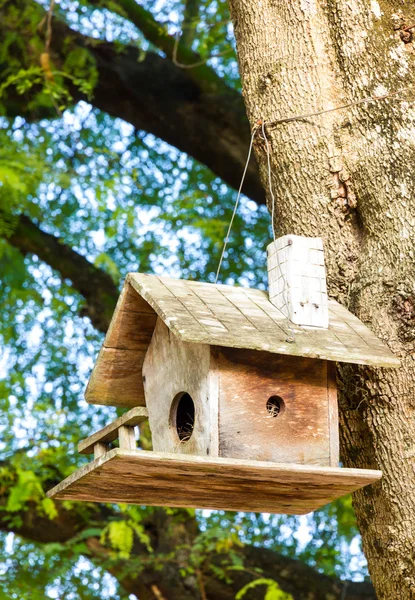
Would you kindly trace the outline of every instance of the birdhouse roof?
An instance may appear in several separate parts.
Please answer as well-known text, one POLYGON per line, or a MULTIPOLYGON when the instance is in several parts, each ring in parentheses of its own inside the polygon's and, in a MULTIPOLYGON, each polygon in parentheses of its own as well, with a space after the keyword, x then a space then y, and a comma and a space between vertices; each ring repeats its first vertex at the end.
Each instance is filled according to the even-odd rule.
POLYGON ((269 301, 267 292, 257 289, 176 279, 130 272, 127 278, 101 351, 91 377, 86 393, 86 399, 91 403, 127 406, 145 405, 141 369, 158 315, 176 336, 186 342, 264 351, 273 353, 384 367, 399 367, 399 359, 355 316, 334 300, 329 300, 329 328, 325 329, 294 325, 269 301))

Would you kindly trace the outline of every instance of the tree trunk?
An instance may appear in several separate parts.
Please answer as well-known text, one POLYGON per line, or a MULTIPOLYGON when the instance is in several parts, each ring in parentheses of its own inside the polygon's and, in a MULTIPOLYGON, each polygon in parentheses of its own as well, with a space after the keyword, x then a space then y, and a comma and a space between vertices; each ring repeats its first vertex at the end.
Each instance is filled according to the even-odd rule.
MULTIPOLYGON (((407 1, 347 0, 293 0, 287 3, 274 0, 230 0, 247 112, 252 128, 256 128, 254 145, 264 188, 269 189, 266 149, 269 143, 272 186, 276 201, 274 222, 277 235, 290 233, 324 237, 330 294, 353 310, 403 361, 399 370, 340 367, 342 460, 345 466, 380 468, 384 474, 381 482, 354 494, 354 502, 370 573, 380 599, 415 599, 415 477, 414 364, 415 334, 415 285, 414 270, 415 180, 411 169, 414 163, 415 91, 415 52, 411 32, 403 29, 415 24, 415 7, 407 1), (281 118, 305 115, 358 101, 367 96, 397 94, 377 101, 357 103, 349 108, 277 124, 281 118), (265 139, 259 121, 264 121, 265 139)), ((267 204, 272 211, 270 193, 267 204)))

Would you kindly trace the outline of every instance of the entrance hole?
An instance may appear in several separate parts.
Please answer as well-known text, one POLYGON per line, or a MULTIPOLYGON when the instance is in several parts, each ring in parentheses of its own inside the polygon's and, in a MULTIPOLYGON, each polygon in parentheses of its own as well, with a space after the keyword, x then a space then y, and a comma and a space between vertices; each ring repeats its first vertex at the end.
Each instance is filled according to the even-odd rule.
POLYGON ((274 395, 268 399, 266 404, 266 408, 269 414, 273 417, 277 417, 284 412, 285 408, 285 404, 283 400, 280 396, 274 395))
POLYGON ((172 409, 173 413, 172 415, 174 424, 180 441, 185 442, 191 438, 193 432, 195 420, 195 405, 189 393, 181 392, 173 399, 172 409))

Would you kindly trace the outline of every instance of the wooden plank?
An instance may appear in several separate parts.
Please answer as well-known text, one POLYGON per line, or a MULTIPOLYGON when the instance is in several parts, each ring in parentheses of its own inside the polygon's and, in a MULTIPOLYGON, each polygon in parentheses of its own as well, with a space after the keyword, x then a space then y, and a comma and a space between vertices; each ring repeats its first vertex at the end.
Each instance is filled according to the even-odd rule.
POLYGON ((243 459, 326 466, 330 466, 330 435, 326 361, 258 352, 244 349, 224 349, 218 349, 218 359, 220 367, 219 424, 220 456, 243 459), (272 403, 278 402, 277 396, 281 401, 280 413, 272 412, 272 403), (266 408, 270 400, 271 406, 266 408))
POLYGON ((104 456, 109 449, 108 445, 100 442, 98 442, 94 444, 93 449, 94 459, 98 459, 102 456, 104 456))
POLYGON ((236 314, 240 313, 245 319, 247 325, 253 325, 257 330, 257 335, 266 332, 270 333, 271 330, 275 330, 275 323, 271 317, 261 308, 250 299, 247 295, 235 288, 235 289, 229 286, 222 286, 221 293, 227 298, 236 314))
POLYGON ((127 280, 122 290, 102 348, 99 354, 85 393, 86 400, 90 403, 128 407, 141 405, 145 404, 141 372, 144 356, 151 339, 157 318, 155 311, 134 289, 127 280))
POLYGON ((90 403, 117 406, 130 408, 136 406, 145 406, 145 401, 142 374, 142 368, 146 350, 134 350, 110 348, 103 347, 100 352, 95 366, 91 375, 85 395, 86 400, 90 403))
POLYGON ((328 413, 330 437, 330 467, 338 467, 340 458, 339 443, 339 426, 338 403, 337 393, 336 370, 336 365, 332 362, 327 362, 328 406, 328 413))
POLYGON ((172 331, 174 331, 180 338, 182 323, 185 323, 186 328, 196 337, 205 334, 206 330, 194 317, 183 298, 180 300, 169 290, 167 285, 171 278, 163 278, 154 276, 138 274, 133 273, 128 275, 128 280, 137 292, 151 305, 172 331))
POLYGON ((121 310, 112 321, 104 342, 104 346, 108 348, 112 348, 134 350, 146 350, 150 342, 156 322, 157 316, 154 310, 152 313, 121 310))
POLYGON ((325 273, 323 244, 321 239, 292 235, 286 235, 270 243, 267 248, 267 260, 270 302, 276 306, 291 321, 299 325, 327 328, 329 324, 327 290, 325 273))
POLYGON ((347 338, 347 346, 330 326, 327 330, 316 328, 291 325, 281 312, 270 303, 267 292, 233 286, 217 285, 130 273, 129 279, 134 287, 146 300, 174 333, 183 341, 240 348, 247 348, 277 353, 376 366, 399 366, 399 361, 380 340, 376 338, 364 324, 333 300, 328 301, 330 313, 336 320, 336 330, 340 321, 348 327, 342 332, 347 338), (194 293, 214 315, 214 319, 210 316, 205 323, 198 319, 205 310, 200 303, 195 301, 194 293), (286 343, 292 329, 295 334, 295 343, 286 343), (226 328, 222 330, 220 323, 226 328))
POLYGON ((124 285, 121 293, 119 302, 120 304, 120 309, 131 312, 145 313, 154 314, 154 309, 149 305, 147 301, 138 294, 132 286, 127 279, 124 285))
POLYGON ((217 432, 218 424, 217 410, 218 398, 216 386, 209 345, 183 342, 172 333, 159 317, 144 363, 143 371, 153 448, 157 451, 218 456, 217 432), (180 394, 189 394, 194 406, 193 423, 184 423, 183 429, 187 433, 182 436, 178 430, 176 417, 180 394))
POLYGON ((75 500, 161 506, 200 508, 222 510, 295 514, 304 514, 317 509, 342 496, 380 479, 381 471, 292 465, 282 465, 263 462, 171 454, 132 450, 128 451, 113 449, 104 456, 81 468, 48 492, 48 496, 57 500, 75 500))
POLYGON ((135 436, 134 427, 130 427, 123 425, 118 428, 119 447, 122 449, 130 450, 136 449, 137 445, 135 436))
POLYGON ((203 299, 203 296, 198 295, 196 292, 198 288, 186 285, 185 281, 172 279, 168 281, 164 281, 164 285, 180 300, 186 305, 186 307, 204 329, 217 328, 227 332, 227 329, 222 322, 217 316, 214 310, 211 309, 203 299))
POLYGON ((127 281, 123 287, 116 307, 104 342, 104 346, 109 348, 130 349, 146 349, 150 341, 156 322, 157 316, 154 310, 134 289, 128 281, 127 281))
POLYGON ((109 443, 118 438, 118 429, 123 426, 133 427, 148 419, 148 410, 143 407, 135 407, 122 415, 111 423, 97 432, 78 443, 78 452, 84 454, 91 454, 94 449, 94 445, 99 442, 104 443, 109 443))

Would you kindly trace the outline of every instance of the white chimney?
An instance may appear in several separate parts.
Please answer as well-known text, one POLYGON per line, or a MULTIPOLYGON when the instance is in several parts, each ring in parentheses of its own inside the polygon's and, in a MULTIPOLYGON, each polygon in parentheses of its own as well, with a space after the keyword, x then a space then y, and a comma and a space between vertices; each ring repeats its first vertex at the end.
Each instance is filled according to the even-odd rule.
POLYGON ((324 328, 328 328, 328 302, 322 238, 312 238, 293 235, 289 234, 277 239, 267 247, 267 254, 269 290, 269 299, 286 317, 296 324, 324 328))

